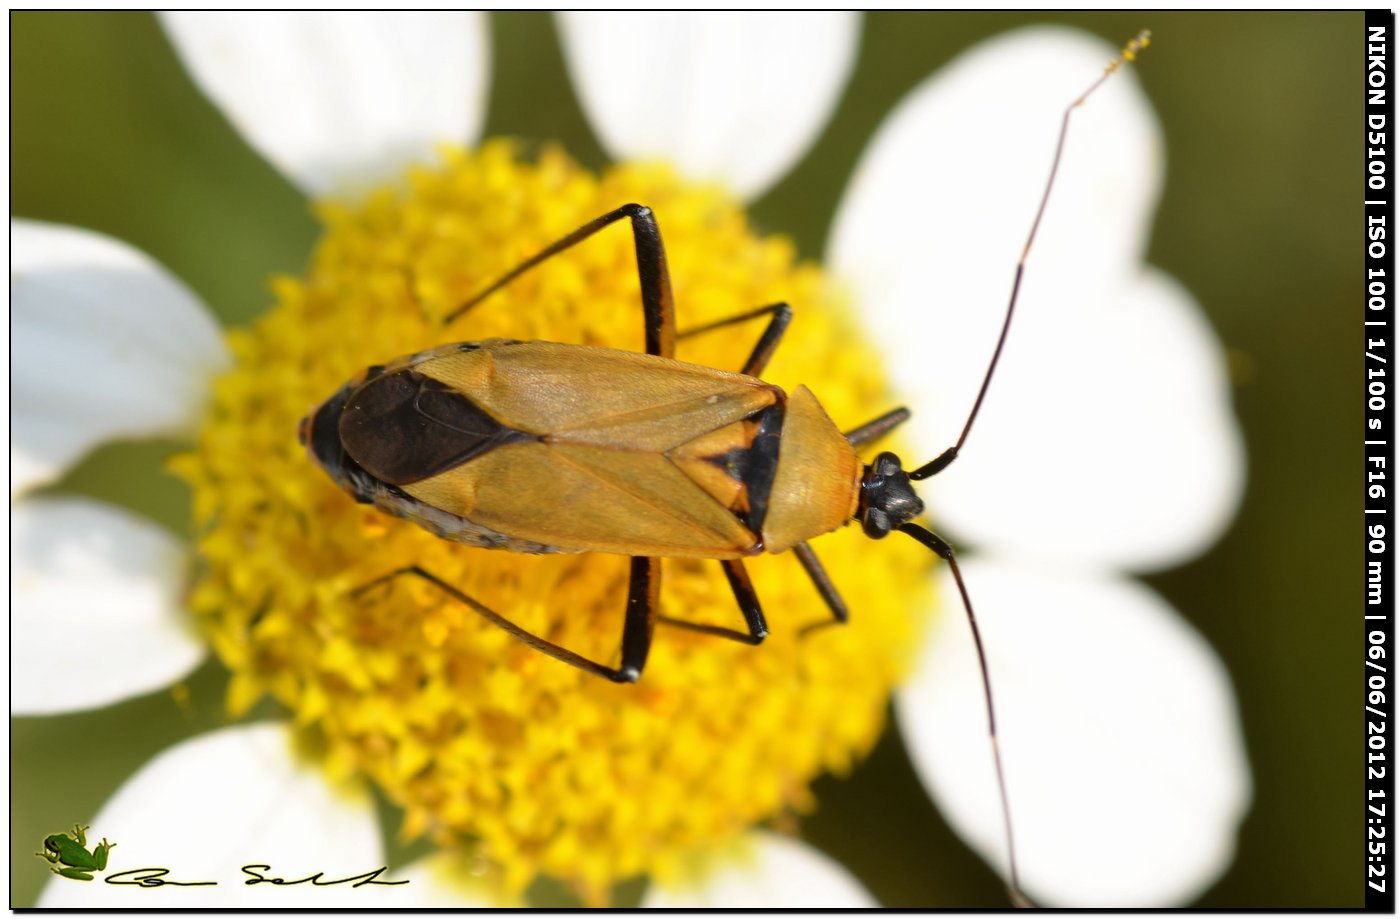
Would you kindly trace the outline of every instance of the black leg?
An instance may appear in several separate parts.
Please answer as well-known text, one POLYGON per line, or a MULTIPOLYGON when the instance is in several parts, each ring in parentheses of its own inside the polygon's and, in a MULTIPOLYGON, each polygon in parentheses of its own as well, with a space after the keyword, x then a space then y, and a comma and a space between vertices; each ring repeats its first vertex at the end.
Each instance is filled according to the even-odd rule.
POLYGON ((351 596, 358 596, 378 585, 403 575, 412 575, 423 579, 528 645, 556 659, 615 682, 634 682, 640 677, 648 655, 660 584, 659 559, 633 558, 631 562, 631 576, 621 648, 621 667, 614 669, 593 661, 527 631, 442 579, 416 565, 394 570, 356 589, 351 596))
POLYGON ((608 676, 617 682, 635 682, 639 679, 647 661, 658 607, 661 578, 660 558, 631 557, 630 564, 629 592, 626 608, 621 648, 621 668, 608 676))
POLYGON ((847 623, 849 618, 848 609, 832 581, 809 544, 804 542, 793 547, 794 553, 831 612, 833 618, 805 626, 800 633, 804 635, 827 626, 847 623))
POLYGON ((583 225, 510 271, 488 287, 447 314, 443 324, 450 324, 490 295, 530 269, 623 218, 631 218, 634 237, 644 317, 646 353, 666 357, 674 357, 675 330, 674 303, 663 243, 655 217, 650 208, 634 203, 624 205, 583 225))
POLYGON ((747 634, 728 628, 659 616, 659 621, 664 624, 753 645, 759 645, 769 633, 758 598, 741 560, 728 559, 721 561, 737 602, 744 617, 748 630, 747 634))
POLYGON ((901 407, 889 412, 848 432, 844 435, 851 446, 860 446, 878 439, 899 425, 908 420, 911 415, 907 408, 901 407))
POLYGON ((681 339, 695 336, 750 320, 764 315, 773 314, 771 319, 749 357, 739 372, 751 376, 759 376, 772 358, 792 317, 791 307, 786 302, 780 302, 729 317, 695 328, 680 332, 676 338, 681 339))

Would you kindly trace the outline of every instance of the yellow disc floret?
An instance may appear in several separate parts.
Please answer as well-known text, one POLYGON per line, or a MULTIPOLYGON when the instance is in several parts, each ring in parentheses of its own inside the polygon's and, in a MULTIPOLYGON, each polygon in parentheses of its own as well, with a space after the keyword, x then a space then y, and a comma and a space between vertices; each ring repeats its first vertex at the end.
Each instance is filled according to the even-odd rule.
MULTIPOLYGON (((445 150, 441 167, 412 172, 404 186, 382 191, 355 208, 323 206, 325 229, 306 278, 275 281, 276 306, 249 331, 230 333, 238 367, 221 380, 196 450, 176 465, 194 487, 201 565, 191 605, 232 676, 228 706, 236 716, 270 693, 316 741, 334 775, 368 775, 406 812, 405 834, 429 834, 442 845, 469 846, 503 893, 518 893, 540 873, 565 880, 596 903, 619 878, 675 873, 687 852, 721 845, 755 822, 810 808, 808 785, 823 770, 845 770, 874 744, 926 603, 927 555, 907 539, 876 545, 851 526, 814 544, 853 612, 850 625, 800 636, 802 627, 830 616, 795 557, 765 556, 747 563, 772 633, 758 648, 661 626, 640 684, 618 686, 543 656, 418 579, 401 579, 358 594, 355 589, 404 564, 419 564, 532 631, 588 656, 616 664, 628 563, 616 556, 529 556, 460 546, 353 501, 310 461, 297 440, 298 420, 360 369, 445 342, 504 337, 641 349, 642 323, 633 240, 625 222, 544 263, 445 328, 441 318, 500 275, 577 226, 628 201, 654 208, 665 240, 682 330, 780 299, 794 305, 795 319, 765 377, 789 390, 808 383, 839 426, 852 427, 891 407, 876 360, 819 267, 797 263, 790 241, 755 237, 738 205, 715 190, 684 185, 663 167, 617 167, 599 179, 552 150, 527 164, 508 143, 493 143, 472 154, 445 150)), ((661 614, 741 628, 743 624, 718 562, 670 559, 664 563, 661 614)), ((737 370, 762 329, 759 321, 681 341, 679 359, 737 370)))

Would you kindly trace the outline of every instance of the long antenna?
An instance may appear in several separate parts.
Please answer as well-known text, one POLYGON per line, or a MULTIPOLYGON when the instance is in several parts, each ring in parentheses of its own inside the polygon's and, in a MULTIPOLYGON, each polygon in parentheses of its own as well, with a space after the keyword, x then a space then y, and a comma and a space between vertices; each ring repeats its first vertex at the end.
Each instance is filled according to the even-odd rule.
POLYGON ((1003 814, 1003 821, 1008 850, 1008 892, 1014 904, 1019 907, 1031 907, 1035 905, 1021 892, 1016 857, 1009 799, 1000 749, 985 648, 968 592, 952 547, 945 540, 928 530, 914 523, 904 523, 897 528, 931 550, 949 565, 964 605, 982 675, 990 738, 1003 814))
MULTIPOLYGON (((995 349, 975 401, 957 442, 932 461, 908 473, 911 480, 925 479, 941 471, 955 460, 975 421, 1004 347, 1014 312, 1028 255, 1036 237, 1060 163, 1072 113, 1125 62, 1131 62, 1149 43, 1150 33, 1145 29, 1126 44, 1119 56, 1110 62, 1102 73, 1064 112, 1049 176, 1016 270, 1006 314, 995 349)), ((915 523, 904 523, 897 528, 931 550, 949 565, 962 600, 973 639, 982 677, 989 732, 1002 810, 1008 857, 1008 894, 1016 907, 1032 907, 1036 905, 1021 891, 1014 837, 1009 794, 999 745, 995 710, 985 648, 969 595, 952 546, 935 534, 915 523)))
POLYGON ((1015 272, 1012 289, 1006 313, 995 348, 977 396, 957 442, 933 460, 908 474, 912 480, 922 480, 940 472, 956 459, 979 413, 1004 347, 1012 320, 1021 285, 1027 258, 1034 242, 1060 165, 1071 116, 1102 84, 1126 62, 1132 62, 1149 43, 1150 31, 1143 30, 1125 45, 1119 55, 1106 66, 1103 73, 1078 97, 1068 106, 1064 112, 1048 179, 1015 272))

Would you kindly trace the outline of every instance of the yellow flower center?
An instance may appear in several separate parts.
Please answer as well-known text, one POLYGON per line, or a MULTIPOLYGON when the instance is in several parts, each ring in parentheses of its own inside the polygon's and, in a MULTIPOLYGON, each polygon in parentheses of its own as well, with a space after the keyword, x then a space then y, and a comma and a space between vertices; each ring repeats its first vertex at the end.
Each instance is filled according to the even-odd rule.
MULTIPOLYGON (((369 775, 405 812, 404 834, 468 847, 502 892, 519 893, 540 873, 562 879, 596 903, 620 878, 676 873, 688 852, 715 848, 752 823, 811 808, 809 782, 824 770, 843 771, 870 749, 882 729, 889 693, 903 671, 926 601, 928 556, 910 541, 871 542, 853 526, 817 540, 815 547, 852 610, 852 623, 800 636, 802 627, 830 616, 795 557, 767 555, 747 563, 772 633, 758 648, 661 626, 640 684, 616 685, 546 657, 417 579, 400 579, 357 596, 354 589, 400 566, 417 563, 532 631, 577 652, 616 665, 628 564, 616 556, 532 556, 464 547, 354 501, 313 464, 297 441, 298 420, 362 368, 449 341, 505 337, 641 349, 641 314, 632 237, 624 222, 547 261, 446 328, 440 318, 501 274, 585 221, 632 200, 654 208, 665 240, 682 329, 784 299, 796 317, 765 377, 785 388, 810 385, 839 426, 850 428, 892 407, 875 360, 819 267, 796 264, 790 241, 754 236, 740 207, 715 190, 684 185, 664 168, 621 166, 598 179, 553 150, 529 164, 499 141, 471 154, 447 150, 442 167, 413 171, 404 188, 384 189, 356 208, 322 207, 326 228, 306 278, 275 281, 276 305, 251 331, 229 333, 238 367, 217 383, 215 400, 195 452, 177 465, 194 487, 201 562, 192 608, 233 676, 228 701, 234 715, 271 693, 317 741, 334 776, 369 775)), ((664 563, 661 614, 741 628, 743 621, 717 561, 669 560, 664 563)), ((679 359, 737 370, 762 330, 758 321, 680 342, 679 359)))

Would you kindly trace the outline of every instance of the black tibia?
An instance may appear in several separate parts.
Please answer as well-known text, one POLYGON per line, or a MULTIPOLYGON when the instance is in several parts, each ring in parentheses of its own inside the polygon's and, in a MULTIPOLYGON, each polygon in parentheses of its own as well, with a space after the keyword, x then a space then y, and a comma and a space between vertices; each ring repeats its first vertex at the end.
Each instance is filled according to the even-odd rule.
POLYGON ((676 338, 684 339, 747 321, 771 313, 772 317, 748 358, 738 372, 752 376, 760 376, 775 352, 792 318, 792 308, 786 303, 780 302, 738 314, 698 327, 680 332, 676 338))
POLYGON ((646 664, 655 624, 661 584, 661 564, 659 558, 633 557, 630 561, 629 593, 626 605, 624 626, 621 644, 621 667, 604 675, 618 682, 637 682, 646 664))
POLYGON ((805 541, 793 547, 794 552, 806 573, 813 583, 832 614, 832 618, 803 627, 802 634, 804 635, 823 627, 838 624, 845 624, 849 619, 847 607, 815 553, 805 541))
POLYGON ((760 644, 769 632, 758 598, 741 560, 729 559, 721 562, 748 629, 747 634, 725 627, 676 619, 663 616, 658 618, 664 624, 752 645, 760 644))
POLYGON ((845 433, 845 437, 851 446, 856 447, 875 441, 909 419, 911 414, 907 408, 901 407, 893 410, 845 433))
POLYGON ((585 224, 520 264, 485 289, 450 312, 443 322, 450 324, 490 295, 530 269, 587 238, 618 220, 630 218, 633 231, 644 318, 646 353, 666 357, 674 357, 675 334, 674 302, 662 238, 653 212, 647 207, 634 203, 624 205, 585 224))
POLYGON ((649 651, 660 587, 660 566, 658 558, 632 558, 630 583, 621 646, 621 667, 612 668, 579 655, 522 628, 469 595, 419 566, 408 566, 394 570, 356 589, 351 595, 358 596, 379 585, 405 575, 411 575, 422 579, 536 650, 587 672, 618 682, 635 682, 643 671, 649 651))

